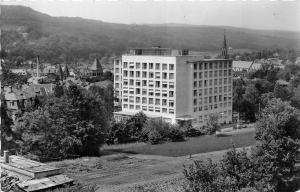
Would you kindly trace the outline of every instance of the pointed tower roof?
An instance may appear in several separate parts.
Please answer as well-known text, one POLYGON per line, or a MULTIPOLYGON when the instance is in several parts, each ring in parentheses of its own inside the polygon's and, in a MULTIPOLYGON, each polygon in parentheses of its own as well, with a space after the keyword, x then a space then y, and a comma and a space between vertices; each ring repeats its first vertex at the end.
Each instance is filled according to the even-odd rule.
POLYGON ((226 39, 225 28, 224 31, 224 37, 222 49, 222 54, 221 52, 222 58, 227 59, 229 58, 228 53, 227 43, 226 39))
POLYGON ((66 77, 70 76, 69 69, 68 70, 68 65, 66 63, 64 71, 64 76, 66 77))
POLYGON ((96 57, 95 59, 92 66, 91 65, 90 69, 95 70, 102 70, 102 67, 98 59, 96 57))
POLYGON ((60 80, 63 80, 64 75, 60 64, 59 63, 58 72, 58 73, 60 80))

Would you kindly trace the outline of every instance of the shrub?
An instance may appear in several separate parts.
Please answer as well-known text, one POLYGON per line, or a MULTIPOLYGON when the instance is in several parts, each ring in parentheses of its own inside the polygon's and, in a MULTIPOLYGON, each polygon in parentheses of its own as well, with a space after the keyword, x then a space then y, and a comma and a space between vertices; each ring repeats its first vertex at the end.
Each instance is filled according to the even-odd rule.
POLYGON ((203 135, 203 134, 200 130, 193 128, 191 128, 187 130, 186 129, 185 136, 190 137, 197 137, 203 135))
POLYGON ((219 115, 217 114, 211 114, 211 116, 210 114, 207 122, 207 125, 203 127, 203 133, 206 134, 210 135, 214 134, 220 129, 220 125, 218 121, 219 119, 219 115))
POLYGON ((183 141, 185 140, 184 136, 184 132, 177 127, 172 127, 170 130, 169 135, 168 133, 168 138, 173 142, 178 142, 183 141))
POLYGON ((161 142, 162 141, 162 137, 158 131, 157 130, 153 130, 149 132, 148 137, 148 141, 152 144, 157 144, 161 142))

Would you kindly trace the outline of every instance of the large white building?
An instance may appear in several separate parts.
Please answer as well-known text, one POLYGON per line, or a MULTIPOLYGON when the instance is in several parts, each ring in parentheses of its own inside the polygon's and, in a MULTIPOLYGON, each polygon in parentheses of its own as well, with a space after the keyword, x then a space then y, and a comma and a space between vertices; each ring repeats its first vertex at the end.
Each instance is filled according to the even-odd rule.
POLYGON ((115 112, 115 118, 119 120, 135 114, 142 110, 148 117, 155 118, 162 118, 167 121, 173 123, 184 120, 191 120, 194 127, 199 127, 204 126, 209 115, 217 112, 220 116, 220 123, 228 123, 232 121, 232 60, 226 59, 203 59, 203 57, 198 55, 189 55, 188 50, 174 50, 167 48, 154 47, 146 49, 132 49, 120 59, 115 60, 114 65, 114 78, 115 95, 118 99, 116 104, 120 106, 121 111, 115 112))

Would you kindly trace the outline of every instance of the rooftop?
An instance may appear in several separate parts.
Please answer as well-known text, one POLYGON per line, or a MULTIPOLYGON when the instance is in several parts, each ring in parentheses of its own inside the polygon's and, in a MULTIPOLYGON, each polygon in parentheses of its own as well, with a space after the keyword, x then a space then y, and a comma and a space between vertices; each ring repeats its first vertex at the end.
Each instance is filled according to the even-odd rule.
POLYGON ((185 56, 189 55, 189 50, 187 49, 179 50, 168 48, 162 48, 158 46, 157 47, 147 48, 130 48, 127 53, 127 54, 124 55, 136 55, 159 56, 185 56))

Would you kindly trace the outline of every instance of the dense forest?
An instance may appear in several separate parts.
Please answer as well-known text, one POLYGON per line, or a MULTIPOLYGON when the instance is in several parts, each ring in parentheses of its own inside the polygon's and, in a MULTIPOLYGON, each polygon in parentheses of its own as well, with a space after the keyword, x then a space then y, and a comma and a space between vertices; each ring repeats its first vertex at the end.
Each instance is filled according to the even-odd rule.
POLYGON ((229 27, 200 26, 190 25, 163 24, 159 25, 131 25, 108 23, 100 21, 79 18, 61 17, 53 17, 36 11, 30 8, 21 6, 1 6, 1 18, 0 25, 2 30, 1 39, 2 48, 1 56, 11 60, 21 56, 24 60, 32 59, 36 54, 46 61, 52 63, 65 61, 74 62, 82 60, 85 61, 94 56, 101 57, 108 57, 121 54, 130 47, 147 47, 157 45, 164 47, 179 48, 177 49, 186 48, 197 51, 219 51, 222 44, 223 36, 223 30, 226 29, 228 44, 235 50, 245 49, 254 51, 263 49, 276 48, 291 49, 300 50, 300 33, 285 31, 277 31, 257 30, 229 27))

